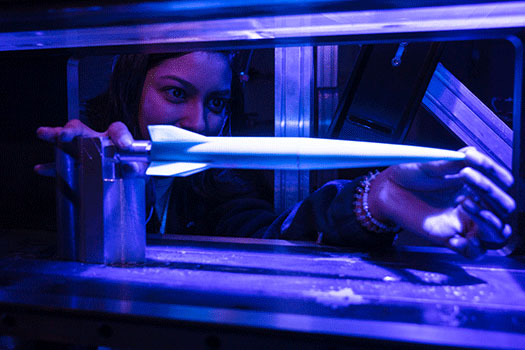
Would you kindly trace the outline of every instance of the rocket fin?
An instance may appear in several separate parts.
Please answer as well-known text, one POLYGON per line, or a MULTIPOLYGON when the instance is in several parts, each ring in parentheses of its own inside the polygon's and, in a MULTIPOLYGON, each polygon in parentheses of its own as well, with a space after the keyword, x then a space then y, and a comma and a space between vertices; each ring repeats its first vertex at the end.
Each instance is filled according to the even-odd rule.
POLYGON ((206 137, 197 133, 193 132, 180 128, 170 125, 149 125, 148 129, 152 142, 174 142, 172 141, 181 142, 204 142, 206 139, 206 137))
POLYGON ((178 176, 183 177, 191 175, 207 169, 210 165, 206 163, 173 162, 153 161, 150 165, 146 171, 146 174, 152 176, 178 176))

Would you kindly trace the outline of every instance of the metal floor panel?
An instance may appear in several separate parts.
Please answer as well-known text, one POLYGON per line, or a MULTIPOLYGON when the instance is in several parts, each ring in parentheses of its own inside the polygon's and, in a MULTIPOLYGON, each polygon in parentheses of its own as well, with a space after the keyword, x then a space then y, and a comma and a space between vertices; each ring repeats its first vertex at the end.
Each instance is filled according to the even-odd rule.
POLYGON ((209 334, 232 335, 222 341, 231 345, 242 336, 254 337, 263 348, 273 341, 283 345, 281 337, 295 339, 289 346, 336 344, 350 347, 365 344, 372 348, 384 344, 394 347, 416 346, 525 349, 525 263, 523 258, 488 256, 472 262, 440 248, 411 249, 394 249, 373 255, 346 249, 280 241, 181 237, 150 239, 147 249, 147 262, 139 266, 117 267, 54 260, 46 242, 28 239, 4 245, 4 257, 0 259, 0 332, 72 343, 106 344, 141 348, 140 342, 129 343, 131 329, 160 332, 157 346, 168 346, 170 334, 184 330, 182 337, 204 343, 209 334), (109 337, 104 337, 101 332, 103 325, 111 330, 109 337), (94 337, 82 337, 86 329, 92 329, 94 337), (67 324, 77 326, 67 331, 67 324), (49 322, 58 325, 50 330, 49 322))

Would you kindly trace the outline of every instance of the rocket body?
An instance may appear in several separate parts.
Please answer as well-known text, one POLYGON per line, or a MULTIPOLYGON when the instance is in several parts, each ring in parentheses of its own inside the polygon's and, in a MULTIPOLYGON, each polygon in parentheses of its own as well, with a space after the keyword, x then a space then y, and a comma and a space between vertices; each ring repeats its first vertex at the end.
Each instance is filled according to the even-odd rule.
POLYGON ((460 152, 424 147, 379 143, 328 139, 288 137, 207 137, 172 126, 153 125, 148 127, 152 141, 150 157, 151 162, 147 175, 184 176, 209 168, 273 169, 294 170, 348 168, 383 166, 411 162, 424 162, 436 160, 464 160, 464 154, 460 152))

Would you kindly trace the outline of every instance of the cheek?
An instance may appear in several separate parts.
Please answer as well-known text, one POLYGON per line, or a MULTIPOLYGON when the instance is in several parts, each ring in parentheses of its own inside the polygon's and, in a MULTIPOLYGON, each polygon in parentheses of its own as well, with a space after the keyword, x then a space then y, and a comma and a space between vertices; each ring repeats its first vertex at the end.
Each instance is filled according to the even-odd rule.
POLYGON ((222 115, 218 116, 212 113, 210 113, 208 117, 208 131, 209 135, 213 135, 214 136, 218 135, 222 128, 226 120, 226 117, 222 115))
POLYGON ((141 122, 146 125, 152 124, 158 122, 158 119, 162 117, 165 113, 166 107, 162 100, 160 96, 154 92, 150 91, 146 91, 141 101, 141 106, 139 111, 141 122))
POLYGON ((149 90, 142 96, 139 112, 139 124, 146 126, 152 124, 170 124, 177 120, 178 116, 180 113, 178 106, 165 100, 166 99, 154 90, 149 90))
POLYGON ((138 114, 138 122, 141 134, 143 138, 149 138, 149 134, 147 130, 147 125, 168 123, 166 116, 170 116, 169 104, 152 89, 147 89, 142 94, 138 114))

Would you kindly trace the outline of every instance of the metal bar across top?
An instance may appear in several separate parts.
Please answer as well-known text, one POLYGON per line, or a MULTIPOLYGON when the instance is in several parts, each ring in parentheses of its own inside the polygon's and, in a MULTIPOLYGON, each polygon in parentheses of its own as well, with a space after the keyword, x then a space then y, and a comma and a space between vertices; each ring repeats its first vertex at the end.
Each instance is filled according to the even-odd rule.
POLYGON ((344 6, 341 1, 332 2, 311 0, 304 3, 281 0, 267 1, 260 0, 244 7, 237 1, 223 3, 208 1, 199 2, 179 1, 74 7, 66 7, 54 9, 36 8, 23 11, 13 6, 4 8, 0 22, 0 51, 139 45, 168 44, 187 48, 213 45, 291 45, 315 43, 326 41, 364 41, 403 37, 428 38, 430 33, 435 41, 439 33, 451 38, 472 38, 486 36, 488 31, 498 31, 499 35, 516 33, 518 28, 525 26, 525 1, 502 1, 496 2, 474 1, 446 1, 439 4, 435 1, 423 1, 418 5, 406 5, 413 2, 401 1, 398 8, 380 1, 372 1, 368 7, 364 1, 350 1, 344 6))

